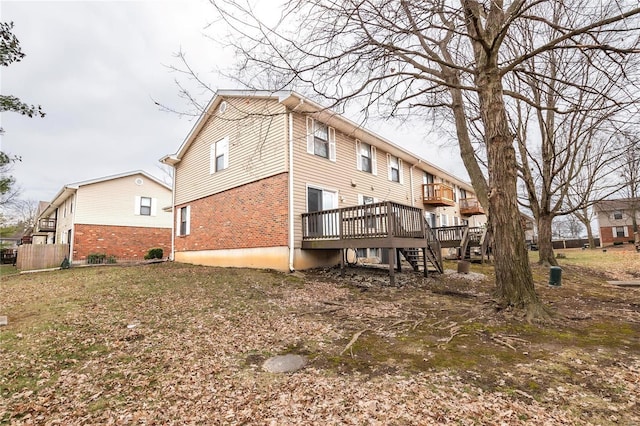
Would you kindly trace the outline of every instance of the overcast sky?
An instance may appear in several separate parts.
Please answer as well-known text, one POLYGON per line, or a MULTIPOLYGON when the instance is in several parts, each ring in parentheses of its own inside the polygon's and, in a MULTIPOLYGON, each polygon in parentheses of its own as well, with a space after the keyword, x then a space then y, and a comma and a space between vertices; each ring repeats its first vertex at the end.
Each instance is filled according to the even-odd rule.
MULTIPOLYGON (((22 157, 22 162, 16 164, 12 172, 22 190, 22 199, 50 201, 65 184, 141 169, 164 179, 157 159, 176 151, 193 125, 194 119, 159 110, 154 99, 180 111, 189 107, 179 96, 174 79, 179 76, 169 70, 166 65, 179 65, 173 54, 181 50, 212 87, 222 89, 237 88, 211 70, 230 64, 233 60, 231 53, 223 50, 205 36, 223 32, 208 1, 201 0, 93 1, 0 1, 0 7, 2 22, 14 21, 14 31, 26 56, 22 61, 2 69, 1 90, 4 95, 13 95, 30 104, 41 104, 46 114, 46 118, 29 118, 13 113, 3 113, 1 120, 5 133, 2 137, 2 150, 22 157)), ((386 125, 372 130, 461 177, 467 177, 456 150, 436 147, 432 142, 425 142, 428 130, 386 125)))

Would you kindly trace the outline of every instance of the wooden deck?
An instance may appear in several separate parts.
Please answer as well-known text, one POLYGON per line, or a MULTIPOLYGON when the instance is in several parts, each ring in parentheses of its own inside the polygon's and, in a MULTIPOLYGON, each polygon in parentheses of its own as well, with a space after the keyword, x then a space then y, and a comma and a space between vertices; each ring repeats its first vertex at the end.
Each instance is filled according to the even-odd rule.
POLYGON ((378 203, 307 213, 302 214, 303 237, 301 249, 335 249, 380 248, 389 250, 390 278, 393 283, 393 270, 400 267, 400 255, 403 254, 416 271, 420 262, 426 276, 428 268, 427 263, 431 263, 438 271, 442 272, 441 248, 436 235, 425 220, 422 209, 391 202, 378 203))
MULTIPOLYGON (((363 248, 379 248, 389 250, 389 270, 392 283, 394 269, 400 267, 400 256, 403 255, 416 271, 423 267, 426 276, 429 263, 437 272, 443 273, 441 248, 459 248, 460 259, 471 258, 471 247, 480 247, 483 261, 490 242, 486 237, 486 229, 478 227, 471 228, 466 225, 431 228, 425 219, 423 209, 392 202, 377 203, 306 213, 302 214, 303 237, 302 242, 302 249, 308 250, 319 249, 337 249, 341 250, 363 248)), ((341 266, 344 266, 344 254, 341 258, 341 266)))

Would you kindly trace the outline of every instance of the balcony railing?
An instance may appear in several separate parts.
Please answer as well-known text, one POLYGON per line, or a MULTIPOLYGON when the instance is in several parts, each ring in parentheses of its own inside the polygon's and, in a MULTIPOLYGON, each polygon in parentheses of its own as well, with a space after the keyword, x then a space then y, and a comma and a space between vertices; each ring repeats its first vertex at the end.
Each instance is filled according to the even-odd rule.
POLYGON ((485 212, 478 200, 475 198, 464 198, 459 200, 460 214, 466 216, 480 215, 485 214, 485 212))
POLYGON ((56 219, 40 219, 38 223, 38 230, 41 232, 55 232, 56 228, 56 219))
POLYGON ((423 203, 427 205, 436 206, 454 206, 455 204, 453 188, 442 183, 431 183, 429 184, 423 184, 423 203))
POLYGON ((380 202, 378 203, 306 213, 302 213, 303 241, 320 240, 352 240, 378 238, 417 238, 424 239, 426 234, 426 227, 421 209, 392 202, 380 202))

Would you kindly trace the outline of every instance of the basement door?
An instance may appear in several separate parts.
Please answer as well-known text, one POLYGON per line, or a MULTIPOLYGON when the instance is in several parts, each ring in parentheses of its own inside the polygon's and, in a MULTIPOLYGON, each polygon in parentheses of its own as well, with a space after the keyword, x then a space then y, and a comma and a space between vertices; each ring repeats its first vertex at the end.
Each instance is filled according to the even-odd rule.
MULTIPOLYGON (((338 207, 337 192, 313 187, 307 187, 307 212, 314 212, 334 209, 338 207)), ((314 237, 323 237, 338 236, 338 213, 319 216, 308 222, 308 235, 314 237)))

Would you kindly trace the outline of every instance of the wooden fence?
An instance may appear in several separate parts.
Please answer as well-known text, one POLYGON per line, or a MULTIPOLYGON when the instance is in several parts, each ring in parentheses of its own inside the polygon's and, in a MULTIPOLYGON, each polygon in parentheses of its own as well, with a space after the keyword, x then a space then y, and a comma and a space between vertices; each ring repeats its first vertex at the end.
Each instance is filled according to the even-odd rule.
POLYGON ((18 252, 16 266, 19 270, 34 270, 59 267, 69 252, 69 244, 24 244, 18 247, 18 252))

